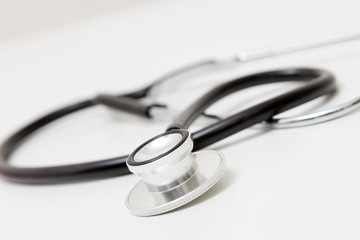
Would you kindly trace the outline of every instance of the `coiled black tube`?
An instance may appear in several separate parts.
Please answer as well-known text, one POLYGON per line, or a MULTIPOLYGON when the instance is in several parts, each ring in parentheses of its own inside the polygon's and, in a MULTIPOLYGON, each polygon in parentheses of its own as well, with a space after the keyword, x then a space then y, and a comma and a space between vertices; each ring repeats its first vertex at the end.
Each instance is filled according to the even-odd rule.
MULTIPOLYGON (((215 102, 232 93, 250 87, 262 84, 289 81, 302 81, 306 82, 303 86, 242 111, 192 134, 194 142, 194 150, 198 150, 216 142, 255 124, 269 119, 270 117, 318 97, 335 91, 335 80, 332 74, 324 70, 312 69, 294 68, 248 75, 223 84, 216 87, 201 97, 178 116, 168 129, 188 128, 193 121, 215 102)), ((0 172, 6 179, 23 183, 39 183, 44 184, 74 181, 118 176, 130 173, 126 165, 127 156, 82 163, 51 167, 27 168, 11 166, 8 161, 11 155, 21 143, 26 138, 40 128, 55 120, 72 113, 95 105, 100 103, 106 105, 108 101, 102 97, 84 101, 61 109, 47 115, 21 129, 6 140, 0 147, 0 172)), ((147 109, 142 106, 137 107, 133 100, 139 99, 146 96, 146 95, 151 86, 131 94, 121 95, 124 97, 134 99, 131 101, 131 112, 148 116, 147 109)), ((127 111, 130 105, 123 107, 122 105, 118 107, 127 111)), ((113 108, 114 101, 111 102, 113 108)))

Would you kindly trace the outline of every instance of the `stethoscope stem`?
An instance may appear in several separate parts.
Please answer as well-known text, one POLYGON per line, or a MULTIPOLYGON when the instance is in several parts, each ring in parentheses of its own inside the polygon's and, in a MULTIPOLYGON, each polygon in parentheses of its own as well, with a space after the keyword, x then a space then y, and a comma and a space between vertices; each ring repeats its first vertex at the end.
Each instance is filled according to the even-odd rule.
POLYGON ((260 49, 259 50, 247 51, 238 53, 236 59, 240 62, 245 62, 277 56, 307 50, 327 46, 351 41, 360 39, 360 31, 355 31, 357 32, 352 32, 341 34, 320 38, 292 43, 279 46, 272 47, 260 49))
POLYGON ((163 86, 173 85, 174 83, 181 82, 195 76, 202 75, 205 73, 231 66, 237 66, 237 64, 272 57, 298 52, 306 50, 328 46, 343 43, 360 39, 360 31, 355 31, 346 33, 297 42, 249 51, 242 51, 231 56, 219 58, 213 58, 205 59, 186 65, 171 72, 159 78, 150 90, 151 96, 156 96, 167 90, 169 88, 163 86))

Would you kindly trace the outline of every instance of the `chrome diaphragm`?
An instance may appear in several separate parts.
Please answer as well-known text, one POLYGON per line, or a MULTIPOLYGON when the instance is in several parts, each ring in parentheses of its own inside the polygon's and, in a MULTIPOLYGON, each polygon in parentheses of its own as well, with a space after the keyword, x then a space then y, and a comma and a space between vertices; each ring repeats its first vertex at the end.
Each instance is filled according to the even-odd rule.
POLYGON ((136 149, 129 157, 127 161, 127 165, 131 172, 132 172, 143 179, 131 190, 126 199, 126 205, 130 212, 138 216, 148 216, 155 215, 170 211, 183 205, 191 201, 205 192, 213 186, 221 177, 225 170, 225 161, 223 155, 215 151, 201 151, 192 153, 193 143, 187 130, 180 129, 166 132, 155 137, 146 142, 136 149))

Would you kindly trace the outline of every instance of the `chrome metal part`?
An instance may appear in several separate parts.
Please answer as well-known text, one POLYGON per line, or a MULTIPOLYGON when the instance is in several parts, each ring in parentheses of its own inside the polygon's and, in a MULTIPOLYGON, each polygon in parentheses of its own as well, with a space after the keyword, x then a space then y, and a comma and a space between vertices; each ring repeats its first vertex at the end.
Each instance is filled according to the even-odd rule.
POLYGON ((126 199, 126 205, 130 212, 138 216, 148 216, 155 215, 167 212, 179 207, 191 201, 205 192, 213 186, 221 177, 225 170, 225 162, 224 157, 220 153, 213 151, 203 151, 192 153, 193 144, 188 130, 173 130, 160 135, 146 142, 133 152, 128 159, 127 164, 131 172, 132 172, 143 179, 131 190, 126 199))
POLYGON ((360 109, 360 96, 358 98, 338 106, 331 108, 318 112, 300 116, 295 117, 281 118, 277 118, 275 117, 268 122, 270 128, 288 128, 299 127, 317 124, 328 121, 336 119, 343 116, 360 109))
POLYGON ((213 58, 201 60, 191 64, 182 67, 169 73, 158 79, 151 90, 149 95, 153 98, 163 93, 168 91, 169 87, 175 84, 182 83, 187 80, 193 78, 191 77, 202 75, 212 71, 220 70, 229 67, 234 67, 241 63, 292 53, 317 48, 343 43, 360 39, 360 31, 354 31, 315 39, 303 41, 266 48, 256 50, 240 52, 228 57, 222 58, 213 58))
POLYGON ((237 66, 238 62, 237 57, 233 57, 226 59, 206 59, 195 62, 187 65, 168 73, 157 80, 152 87, 149 92, 149 97, 152 102, 159 96, 167 93, 172 89, 174 85, 181 84, 195 77, 204 75, 213 72, 226 69, 230 67, 237 66))
POLYGON ((355 31, 357 32, 352 32, 341 34, 320 38, 315 39, 311 40, 298 42, 289 44, 256 50, 238 53, 237 56, 238 61, 242 62, 246 62, 265 58, 282 55, 301 51, 316 48, 337 44, 351 41, 360 39, 360 31, 355 31))

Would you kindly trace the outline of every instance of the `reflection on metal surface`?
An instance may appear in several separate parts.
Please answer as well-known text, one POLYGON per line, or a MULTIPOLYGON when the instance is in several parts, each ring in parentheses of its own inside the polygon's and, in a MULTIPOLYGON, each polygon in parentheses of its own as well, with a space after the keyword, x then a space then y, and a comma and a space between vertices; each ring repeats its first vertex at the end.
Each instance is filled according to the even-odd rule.
POLYGON ((331 108, 318 112, 300 116, 295 117, 281 118, 275 118, 275 117, 268 122, 271 128, 286 128, 299 127, 311 125, 320 123, 336 119, 343 116, 360 109, 360 97, 345 103, 341 105, 331 108))
POLYGON ((143 216, 147 216, 159 214, 175 209, 191 201, 205 192, 217 182, 223 174, 225 169, 225 162, 224 158, 220 153, 213 151, 201 151, 196 153, 192 153, 193 143, 187 130, 173 130, 160 135, 150 140, 139 147, 128 159, 127 164, 130 170, 142 179, 132 190, 128 195, 126 199, 126 206, 134 215, 143 216))

